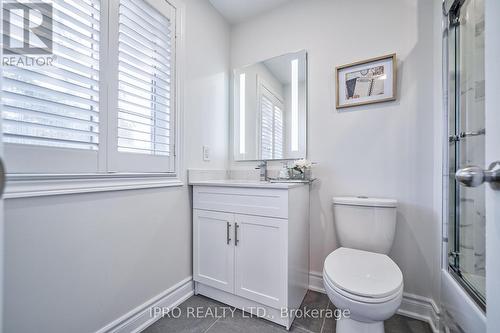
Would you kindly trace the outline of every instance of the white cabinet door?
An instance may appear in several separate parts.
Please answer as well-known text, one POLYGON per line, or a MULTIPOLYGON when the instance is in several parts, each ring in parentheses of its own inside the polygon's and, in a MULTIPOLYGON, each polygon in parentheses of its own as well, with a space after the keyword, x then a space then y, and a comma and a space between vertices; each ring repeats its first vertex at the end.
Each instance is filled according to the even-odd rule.
POLYGON ((193 213, 193 270, 194 280, 204 284, 230 293, 234 293, 234 245, 233 241, 234 229, 234 214, 218 212, 207 211, 195 209, 193 213))
POLYGON ((263 217, 243 215, 235 215, 235 284, 235 294, 275 308, 286 307, 287 276, 287 220, 263 217))

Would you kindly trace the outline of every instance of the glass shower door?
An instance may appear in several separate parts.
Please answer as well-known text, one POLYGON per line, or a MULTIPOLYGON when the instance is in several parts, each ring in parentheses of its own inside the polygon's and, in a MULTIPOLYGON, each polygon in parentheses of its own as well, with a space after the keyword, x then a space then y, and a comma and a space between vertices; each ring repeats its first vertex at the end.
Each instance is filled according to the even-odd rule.
POLYGON ((473 165, 485 167, 485 93, 484 0, 466 0, 461 2, 450 16, 449 41, 449 163, 449 240, 448 244, 449 260, 449 269, 480 306, 485 308, 485 229, 486 225, 485 210, 485 185, 474 187, 465 187, 456 182, 455 173, 458 169, 473 165))

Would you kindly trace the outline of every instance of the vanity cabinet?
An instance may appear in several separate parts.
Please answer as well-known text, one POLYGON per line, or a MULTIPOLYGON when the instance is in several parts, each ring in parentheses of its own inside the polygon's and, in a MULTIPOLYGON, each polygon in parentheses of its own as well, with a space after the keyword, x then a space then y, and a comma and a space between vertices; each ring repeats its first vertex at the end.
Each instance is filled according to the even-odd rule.
POLYGON ((241 215, 236 215, 235 225, 238 230, 238 241, 235 240, 235 294, 242 297, 276 308, 286 307, 286 274, 286 266, 285 262, 287 245, 287 220, 265 217, 241 215))
POLYGON ((193 185, 193 278, 195 282, 195 292, 273 321, 289 328, 294 318, 282 314, 282 309, 295 309, 299 307, 308 288, 309 248, 309 186, 303 184, 287 185, 279 184, 280 188, 268 187, 211 186, 193 185))
POLYGON ((195 281, 200 282, 212 287, 229 292, 233 292, 234 288, 234 260, 235 254, 234 247, 230 237, 231 229, 234 225, 234 214, 201 210, 195 209, 193 213, 194 264, 195 270, 195 281))

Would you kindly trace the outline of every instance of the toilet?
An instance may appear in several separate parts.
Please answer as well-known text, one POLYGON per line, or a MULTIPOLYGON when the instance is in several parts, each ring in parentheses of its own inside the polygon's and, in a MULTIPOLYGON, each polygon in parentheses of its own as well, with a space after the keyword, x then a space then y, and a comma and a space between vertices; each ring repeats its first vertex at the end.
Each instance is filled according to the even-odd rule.
POLYGON ((363 197, 333 197, 335 223, 339 242, 341 247, 329 254, 324 262, 323 279, 325 289, 331 301, 338 309, 349 310, 350 316, 337 320, 336 333, 384 333, 384 321, 394 315, 401 303, 403 292, 403 278, 401 270, 387 255, 392 246, 395 234, 397 201, 392 199, 382 199, 363 197))

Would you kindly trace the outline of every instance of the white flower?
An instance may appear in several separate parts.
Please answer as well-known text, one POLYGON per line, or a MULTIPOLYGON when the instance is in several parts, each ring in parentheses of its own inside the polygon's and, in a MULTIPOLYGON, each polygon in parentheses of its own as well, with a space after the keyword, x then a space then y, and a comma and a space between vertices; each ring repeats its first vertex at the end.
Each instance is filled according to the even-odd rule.
POLYGON ((302 159, 294 161, 294 167, 303 171, 306 169, 311 168, 312 164, 311 162, 305 159, 302 159))

